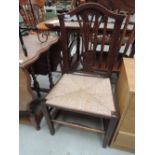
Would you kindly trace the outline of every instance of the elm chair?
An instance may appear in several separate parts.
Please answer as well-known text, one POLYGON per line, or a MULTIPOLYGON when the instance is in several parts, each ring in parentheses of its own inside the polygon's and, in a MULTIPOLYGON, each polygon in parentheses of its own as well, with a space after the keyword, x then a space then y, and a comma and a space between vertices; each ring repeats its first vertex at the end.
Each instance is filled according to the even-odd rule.
POLYGON ((81 64, 82 69, 78 71, 71 72, 69 64, 69 55, 68 46, 69 33, 66 28, 64 19, 65 14, 58 15, 59 21, 60 22, 61 36, 60 37, 64 62, 63 60, 64 73, 61 78, 53 88, 48 94, 42 102, 42 109, 50 131, 52 135, 55 133, 55 128, 54 124, 60 124, 95 132, 99 133, 104 134, 103 147, 106 147, 110 142, 116 126, 117 125, 118 117, 113 97, 110 79, 112 71, 113 63, 117 54, 120 36, 120 30, 123 20, 125 16, 111 12, 104 7, 99 4, 93 3, 89 3, 81 5, 72 11, 67 14, 71 16, 76 16, 77 20, 79 24, 79 31, 77 32, 80 37, 79 55, 79 59, 81 64), (59 120, 58 114, 63 110, 69 112, 65 114, 67 115, 71 111, 78 114, 84 115, 101 120, 102 125, 101 129, 95 128, 80 124, 59 120), (107 57, 105 58, 103 54, 105 42, 107 27, 108 19, 110 18, 114 19, 115 23, 113 28, 113 32, 111 35, 109 50, 107 57), (99 59, 96 58, 97 40, 98 33, 102 35, 102 45, 100 49, 100 55, 99 59), (94 65, 98 62, 99 67, 105 59, 106 62, 106 72, 98 72, 94 69, 94 65))

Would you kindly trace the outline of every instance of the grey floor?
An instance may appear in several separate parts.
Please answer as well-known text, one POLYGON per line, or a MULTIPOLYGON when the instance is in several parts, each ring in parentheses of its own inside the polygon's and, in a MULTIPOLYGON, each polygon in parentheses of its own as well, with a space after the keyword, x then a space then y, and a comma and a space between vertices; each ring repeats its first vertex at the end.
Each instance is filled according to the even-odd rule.
POLYGON ((19 154, 22 155, 132 155, 134 154, 107 147, 106 149, 102 147, 102 136, 93 132, 88 132, 77 129, 73 129, 65 126, 60 126, 56 128, 56 132, 54 136, 50 135, 50 134, 47 127, 46 121, 43 119, 41 123, 41 129, 37 132, 33 127, 26 125, 20 124, 19 127, 19 154))
MULTIPOLYGON (((39 131, 35 130, 36 129, 31 126, 22 124, 19 125, 19 154, 22 155, 134 155, 131 153, 112 148, 107 147, 106 149, 102 147, 102 143, 103 139, 102 135, 92 132, 84 131, 77 129, 73 129, 65 126, 61 126, 59 125, 55 126, 56 132, 54 136, 50 135, 45 119, 43 118, 40 125, 41 129, 39 131)), ((68 121, 72 121, 72 122, 76 120, 77 123, 83 123, 89 126, 95 127, 97 128, 99 124, 95 118, 93 120, 87 117, 84 117, 80 115, 70 114, 73 116, 71 117, 66 117, 67 115, 64 117, 60 116, 60 119, 63 119, 68 121)), ((46 87, 47 89, 48 85, 47 80, 49 78, 42 76, 38 76, 38 79, 41 85, 41 87, 46 87)), ((58 78, 59 80, 60 74, 55 74, 53 77, 54 82, 56 82, 58 78)))

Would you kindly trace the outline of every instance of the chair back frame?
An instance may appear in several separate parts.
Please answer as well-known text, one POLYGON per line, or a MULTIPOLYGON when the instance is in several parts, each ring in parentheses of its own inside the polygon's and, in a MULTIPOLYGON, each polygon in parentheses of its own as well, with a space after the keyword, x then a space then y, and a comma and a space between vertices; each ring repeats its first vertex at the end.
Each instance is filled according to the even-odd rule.
MULTIPOLYGON (((79 30, 80 28, 79 34, 81 41, 80 40, 81 47, 80 54, 79 52, 80 61, 83 67, 83 70, 86 71, 93 72, 94 70, 93 66, 97 63, 98 66, 102 66, 103 61, 107 70, 106 74, 107 76, 111 76, 111 74, 115 59, 118 54, 118 50, 122 23, 125 17, 124 15, 118 14, 115 13, 107 9, 101 5, 96 3, 86 3, 88 4, 83 4, 78 7, 67 14, 68 15, 72 17, 75 16, 79 24, 79 30), (108 22, 109 18, 113 19, 114 20, 113 31, 111 35, 110 36, 110 42, 109 46, 108 55, 105 59, 104 56, 104 50, 106 43, 106 37, 110 34, 107 34, 108 22), (97 44, 97 38, 99 34, 102 35, 102 43, 101 45, 99 57, 98 58, 96 54, 97 44)), ((67 30, 65 26, 65 16, 66 14, 61 14, 57 16, 59 17, 61 36, 60 38, 62 46, 62 49, 64 61, 64 72, 68 72, 70 68, 69 63, 68 39, 69 37, 67 30)))

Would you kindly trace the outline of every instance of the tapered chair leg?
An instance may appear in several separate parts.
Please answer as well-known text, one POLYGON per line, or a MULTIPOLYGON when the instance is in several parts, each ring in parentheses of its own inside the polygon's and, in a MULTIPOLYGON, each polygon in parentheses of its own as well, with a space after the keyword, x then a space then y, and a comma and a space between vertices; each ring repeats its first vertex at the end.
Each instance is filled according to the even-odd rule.
POLYGON ((36 129, 36 130, 40 130, 40 123, 38 123, 37 118, 36 119, 35 114, 30 114, 30 118, 31 122, 36 129))
POLYGON ((111 139, 116 127, 118 121, 118 117, 117 114, 113 113, 112 112, 112 116, 111 116, 109 124, 106 132, 105 133, 104 139, 103 142, 103 146, 104 148, 109 144, 111 139))
POLYGON ((45 103, 45 101, 44 99, 41 103, 43 114, 44 115, 46 120, 51 134, 54 135, 55 131, 53 122, 51 121, 49 113, 47 107, 45 103))

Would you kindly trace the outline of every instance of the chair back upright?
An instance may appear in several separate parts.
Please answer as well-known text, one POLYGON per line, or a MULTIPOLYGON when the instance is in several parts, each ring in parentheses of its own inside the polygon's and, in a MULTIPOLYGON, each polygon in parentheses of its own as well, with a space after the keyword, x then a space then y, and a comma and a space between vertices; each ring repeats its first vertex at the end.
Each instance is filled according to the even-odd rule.
MULTIPOLYGON (((87 4, 83 4, 76 8, 72 11, 68 13, 67 13, 70 17, 74 17, 77 21, 79 26, 79 30, 78 33, 80 41, 79 50, 79 60, 82 66, 82 69, 87 72, 92 72, 96 71, 96 65, 98 69, 99 68, 102 67, 106 68, 106 72, 105 72, 107 76, 111 76, 112 71, 114 63, 118 54, 119 43, 120 41, 121 29, 122 23, 125 17, 124 15, 118 14, 115 13, 107 9, 101 5, 96 3, 85 3, 87 4), (100 36, 101 41, 101 45, 99 47, 98 42, 98 36, 100 36), (112 21, 113 25, 108 24, 112 21), (111 30, 109 34, 109 29, 111 30), (107 41, 108 39, 108 43, 107 45, 107 41)), ((69 58, 68 43, 69 35, 67 31, 67 29, 65 25, 65 16, 66 14, 60 14, 58 16, 60 24, 62 49, 64 61, 64 67, 65 71, 69 71, 69 58)))
POLYGON ((124 21, 125 21, 123 25, 123 30, 122 28, 121 36, 119 44, 119 56, 117 60, 118 63, 117 63, 116 67, 119 68, 120 68, 120 66, 122 63, 123 57, 133 58, 135 54, 135 24, 134 22, 130 24, 130 20, 131 14, 128 14, 125 19, 124 21))

